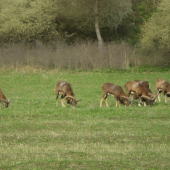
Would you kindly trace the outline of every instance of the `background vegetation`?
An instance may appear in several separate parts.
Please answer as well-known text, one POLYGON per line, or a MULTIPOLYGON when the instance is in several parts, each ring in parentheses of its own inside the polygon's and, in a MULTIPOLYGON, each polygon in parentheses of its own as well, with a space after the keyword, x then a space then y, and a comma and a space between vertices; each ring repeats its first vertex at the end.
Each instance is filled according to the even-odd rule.
POLYGON ((69 41, 71 39, 75 40, 76 38, 85 39, 96 39, 95 30, 95 22, 100 25, 100 29, 104 31, 107 30, 112 30, 120 25, 122 21, 131 11, 131 5, 130 0, 123 0, 119 1, 111 0, 102 1, 100 0, 96 0, 92 3, 88 0, 83 1, 73 0, 48 0, 50 1, 42 0, 35 0, 25 1, 21 0, 13 1, 9 0, 7 1, 1 1, 0 4, 1 8, 0 31, 1 42, 9 42, 13 41, 17 42, 22 40, 27 42, 32 41, 38 39, 46 43, 49 41, 63 39, 69 41), (97 22, 95 19, 95 15, 99 16, 97 22))
POLYGON ((128 80, 142 79, 140 80, 149 80, 153 93, 155 80, 161 77, 170 82, 169 71, 153 72, 146 72, 146 70, 134 70, 134 72, 106 70, 105 71, 81 72, 72 71, 72 72, 52 70, 50 71, 38 70, 28 67, 21 68, 17 70, 1 70, 0 74, 1 80, 0 86, 7 98, 12 100, 8 109, 4 109, 1 104, 0 113, 0 169, 28 169, 85 169, 168 169, 170 166, 170 159, 169 155, 170 149, 170 113, 170 100, 165 104, 163 95, 161 98, 161 103, 156 102, 152 107, 138 107, 135 100, 132 106, 126 108, 122 104, 120 108, 115 108, 116 100, 112 97, 108 97, 109 108, 107 108, 104 103, 101 109, 99 104, 102 93, 101 87, 104 82, 112 82, 123 87, 128 80), (56 105, 54 87, 59 80, 64 80, 70 82, 76 95, 76 98, 82 98, 75 109, 72 108, 68 105, 63 109, 59 100, 58 107, 56 105))
POLYGON ((150 49, 154 49, 159 50, 161 49, 167 51, 168 53, 170 48, 170 44, 169 40, 170 36, 169 32, 170 28, 168 24, 170 20, 170 14, 169 16, 170 8, 170 4, 168 0, 165 0, 161 2, 157 9, 157 12, 153 14, 149 20, 150 21, 146 24, 145 25, 142 30, 142 37, 141 41, 145 48, 150 49))
POLYGON ((142 65, 169 66, 169 54, 169 14, 170 2, 167 0, 108 0, 104 1, 100 0, 96 0, 92 3, 88 0, 81 1, 75 0, 31 0, 27 1, 19 0, 14 1, 10 0, 0 0, 0 55, 1 65, 15 66, 20 64, 29 65, 37 65, 48 68, 55 67, 59 69, 68 67, 74 69, 83 66, 82 69, 112 67, 121 69, 133 66, 140 66, 142 65), (67 58, 64 64, 56 64, 56 62, 63 63, 61 58, 67 58), (121 50, 116 46, 126 46, 126 50, 121 50), (110 63, 111 60, 118 60, 121 59, 119 63, 110 63), (71 55, 65 52, 71 50, 71 55), (71 59, 72 62, 71 67, 69 65, 71 59), (58 50, 63 51, 62 55, 58 50), (108 51, 109 48, 114 50, 108 51), (15 51, 13 47, 17 48, 15 51), (40 50, 42 51, 40 55, 40 50))

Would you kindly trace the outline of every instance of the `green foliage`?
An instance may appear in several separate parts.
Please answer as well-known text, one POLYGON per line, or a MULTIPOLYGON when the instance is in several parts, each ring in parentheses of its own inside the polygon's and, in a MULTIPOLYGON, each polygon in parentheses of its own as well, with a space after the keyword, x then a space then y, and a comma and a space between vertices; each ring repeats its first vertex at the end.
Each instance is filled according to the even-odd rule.
POLYGON ((115 29, 121 24, 123 19, 127 17, 127 15, 131 13, 132 12, 131 7, 131 1, 123 0, 110 0, 106 1, 103 1, 99 2, 101 3, 99 7, 100 7, 99 10, 100 21, 101 27, 107 27, 111 29, 111 30, 115 29))
POLYGON ((170 18, 170 14, 169 16, 170 10, 170 1, 168 0, 162 0, 157 10, 157 12, 155 12, 149 20, 144 26, 142 30, 141 39, 142 46, 147 49, 152 49, 169 51, 170 49, 170 24, 169 26, 170 18))
MULTIPOLYGON (((78 0, 29 0, 15 0, 17 1, 9 0, 0 0, 0 42, 23 41, 29 41, 40 40, 44 42, 52 41, 62 39, 73 42, 77 39, 85 39, 96 40, 96 35, 94 23, 94 2, 96 1, 86 0, 82 1, 78 0)), ((99 24, 102 37, 104 41, 111 41, 117 39, 124 39, 132 44, 134 44, 138 41, 140 30, 141 25, 150 18, 151 14, 156 10, 156 6, 155 7, 152 0, 133 0, 131 4, 131 0, 98 0, 99 20, 99 24)), ((157 6, 159 0, 155 0, 157 6)))
POLYGON ((170 129, 170 98, 167 104, 163 100, 163 96, 161 96, 162 102, 156 103, 151 107, 138 107, 136 100, 131 107, 124 107, 122 104, 120 108, 115 108, 115 99, 111 96, 108 98, 109 108, 105 107, 103 101, 103 108, 98 107, 102 93, 101 87, 104 82, 112 82, 122 86, 129 80, 141 79, 142 80, 148 80, 151 84, 151 88, 154 92, 154 83, 158 77, 163 77, 170 82, 169 72, 159 73, 161 72, 149 73, 125 73, 111 71, 107 73, 103 72, 59 72, 56 70, 47 71, 24 68, 17 71, 13 70, 9 71, 1 70, 0 75, 1 79, 0 86, 8 99, 13 98, 8 109, 4 109, 0 102, 0 169, 25 169, 29 170, 36 169, 55 169, 96 170, 101 169, 105 170, 112 169, 169 169, 170 165, 169 157, 170 149, 169 133, 170 129), (74 110, 68 105, 63 109, 59 100, 58 108, 55 101, 54 86, 59 80, 65 80, 71 83, 77 98, 81 97, 83 101, 79 102, 74 110))
MULTIPOLYGON (((30 1, 18 0, 14 1, 12 0, 4 1, 4 0, 0 2, 1 9, 0 12, 0 32, 1 42, 20 41, 22 40, 27 41, 31 41, 37 39, 46 41, 58 39, 62 37, 66 39, 71 38, 79 37, 82 39, 87 36, 91 39, 97 36, 95 35, 94 22, 94 3, 88 0, 84 1, 74 0, 48 0, 50 1, 42 0, 28 0, 30 1)), ((111 29, 116 28, 120 25, 122 21, 131 11, 131 5, 130 1, 123 0, 119 1, 115 0, 109 0, 105 1, 99 1, 99 23, 101 28, 103 29, 107 28, 111 29)))
POLYGON ((141 31, 141 28, 146 21, 152 16, 153 12, 155 12, 157 8, 157 6, 160 0, 133 0, 132 3, 132 10, 133 12, 125 18, 120 26, 118 27, 117 32, 117 39, 124 39, 130 44, 134 44, 138 43, 141 31))
POLYGON ((14 0, 8 0, 8 3, 5 1, 0 2, 1 6, 0 15, 0 33, 1 41, 7 41, 5 42, 16 41, 20 41, 22 40, 27 41, 31 41, 34 39, 52 39, 53 36, 58 37, 58 33, 55 30, 55 22, 54 24, 55 13, 53 13, 53 6, 54 4, 52 0, 48 1, 44 0, 39 1, 39 0, 34 1, 34 0, 25 1, 21 0, 12 1, 14 0))

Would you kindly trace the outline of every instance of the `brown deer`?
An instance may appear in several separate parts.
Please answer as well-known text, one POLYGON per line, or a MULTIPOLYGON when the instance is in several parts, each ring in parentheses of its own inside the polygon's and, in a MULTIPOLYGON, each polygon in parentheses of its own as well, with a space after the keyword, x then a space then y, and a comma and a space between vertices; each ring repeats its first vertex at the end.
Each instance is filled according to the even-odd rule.
POLYGON ((5 108, 8 108, 9 102, 10 104, 11 99, 9 100, 8 101, 0 88, 0 101, 5 108))
POLYGON ((104 85, 103 83, 102 89, 103 93, 100 101, 100 107, 102 107, 102 102, 104 98, 107 107, 109 107, 107 100, 107 97, 110 95, 115 97, 116 101, 116 108, 119 105, 120 108, 120 104, 124 104, 126 106, 132 105, 131 104, 132 101, 127 96, 124 92, 122 88, 122 87, 119 86, 112 83, 105 83, 104 85))
POLYGON ((55 87, 56 97, 56 104, 57 106, 57 102, 59 94, 61 94, 61 103, 64 108, 65 106, 64 100, 67 100, 67 103, 74 107, 77 103, 77 102, 81 100, 81 99, 76 100, 75 95, 72 88, 70 84, 64 81, 61 81, 57 83, 55 87))
POLYGON ((150 96, 153 97, 153 94, 150 88, 150 85, 148 81, 135 80, 135 81, 144 86, 150 96))
POLYGON ((134 99, 138 99, 138 106, 141 106, 141 101, 144 102, 144 106, 153 104, 156 98, 159 94, 159 91, 154 95, 151 96, 149 92, 147 90, 143 85, 138 83, 139 82, 133 81, 128 81, 124 86, 129 97, 131 93, 132 95, 133 93, 134 99))
MULTIPOLYGON (((162 92, 164 94, 165 98, 165 102, 167 102, 167 97, 170 97, 170 83, 167 81, 161 78, 160 78, 156 81, 155 86, 155 90, 158 91, 156 90, 160 91, 160 94, 162 92)), ((160 95, 158 95, 158 99, 160 103, 160 95)))

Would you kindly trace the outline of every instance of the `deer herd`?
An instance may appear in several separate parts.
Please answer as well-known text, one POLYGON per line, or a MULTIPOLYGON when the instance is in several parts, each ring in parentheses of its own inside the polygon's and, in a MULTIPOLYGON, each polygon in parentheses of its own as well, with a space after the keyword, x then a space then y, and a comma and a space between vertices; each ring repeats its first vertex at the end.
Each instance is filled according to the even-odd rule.
MULTIPOLYGON (((157 96, 160 103, 160 94, 163 93, 165 97, 165 102, 167 102, 167 97, 170 97, 170 83, 165 80, 161 78, 156 81, 155 86, 155 94, 153 94, 150 88, 150 85, 148 81, 134 80, 136 81, 128 81, 124 86, 125 89, 127 94, 123 91, 122 87, 112 83, 104 83, 102 86, 102 92, 103 92, 102 96, 100 100, 100 107, 102 107, 102 102, 104 98, 105 102, 105 103, 108 108, 109 106, 107 101, 108 95, 113 96, 116 100, 116 107, 119 106, 120 108, 120 104, 124 104, 125 106, 129 106, 132 104, 133 100, 138 99, 138 106, 141 106, 142 103, 145 106, 149 106, 153 104, 156 100, 157 96)), ((61 104, 64 108, 65 106, 65 99, 69 105, 70 103, 70 106, 75 107, 76 105, 81 99, 76 100, 73 90, 71 86, 68 82, 62 81, 61 81, 56 84, 55 88, 56 98, 56 106, 57 104, 59 95, 61 95, 61 104)), ((11 100, 7 100, 1 89, 0 90, 0 101, 5 108, 8 108, 9 104, 11 100)))

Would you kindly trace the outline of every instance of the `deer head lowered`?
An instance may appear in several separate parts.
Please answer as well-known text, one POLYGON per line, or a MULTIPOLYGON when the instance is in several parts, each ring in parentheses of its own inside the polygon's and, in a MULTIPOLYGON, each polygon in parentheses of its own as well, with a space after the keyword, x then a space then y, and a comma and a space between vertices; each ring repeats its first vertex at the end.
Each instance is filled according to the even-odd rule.
POLYGON ((6 98, 1 89, 0 90, 0 101, 5 108, 8 108, 9 104, 12 99, 8 100, 6 98))
POLYGON ((66 100, 68 104, 73 107, 76 106, 77 102, 81 100, 81 99, 76 100, 75 95, 70 84, 69 83, 64 81, 61 81, 57 83, 55 87, 56 97, 56 104, 57 106, 57 102, 59 94, 61 94, 61 103, 64 108, 65 106, 64 100, 66 100))

